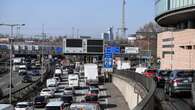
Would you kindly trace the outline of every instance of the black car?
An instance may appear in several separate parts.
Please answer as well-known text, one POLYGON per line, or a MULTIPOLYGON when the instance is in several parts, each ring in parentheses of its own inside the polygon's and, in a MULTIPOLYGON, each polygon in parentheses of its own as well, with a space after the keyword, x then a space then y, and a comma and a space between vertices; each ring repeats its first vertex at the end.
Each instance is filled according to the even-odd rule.
POLYGON ((28 75, 25 75, 22 80, 23 83, 29 83, 33 82, 32 77, 28 75))
POLYGON ((38 96, 34 98, 34 107, 39 108, 44 108, 48 101, 46 97, 42 96, 38 96))
POLYGON ((170 70, 158 70, 156 74, 155 78, 154 78, 157 84, 157 87, 164 87, 165 83, 168 79, 170 74, 172 71, 170 70))
POLYGON ((165 83, 164 90, 165 93, 168 93, 169 96, 173 96, 175 93, 179 93, 184 92, 190 93, 192 89, 191 90, 192 79, 193 75, 195 72, 194 70, 175 70, 173 71, 172 71, 168 79, 165 83))
POLYGON ((64 104, 69 105, 73 102, 73 96, 71 95, 63 95, 65 96, 61 96, 60 100, 64 102, 64 104))

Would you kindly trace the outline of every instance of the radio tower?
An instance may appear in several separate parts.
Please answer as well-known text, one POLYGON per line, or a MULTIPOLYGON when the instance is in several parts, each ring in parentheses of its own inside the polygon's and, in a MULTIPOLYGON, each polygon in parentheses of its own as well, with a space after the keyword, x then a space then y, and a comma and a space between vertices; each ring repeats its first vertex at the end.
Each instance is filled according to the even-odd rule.
POLYGON ((123 1, 122 6, 122 22, 120 30, 121 30, 121 36, 123 40, 126 36, 126 32, 127 28, 125 26, 125 12, 126 0, 121 0, 123 1))

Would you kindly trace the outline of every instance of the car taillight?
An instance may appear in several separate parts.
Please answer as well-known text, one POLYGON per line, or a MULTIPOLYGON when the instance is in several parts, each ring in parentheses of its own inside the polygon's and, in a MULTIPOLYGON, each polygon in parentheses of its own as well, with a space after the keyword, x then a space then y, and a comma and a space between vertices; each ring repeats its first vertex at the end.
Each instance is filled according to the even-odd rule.
POLYGON ((157 79, 160 80, 163 78, 159 76, 158 77, 157 75, 157 79))
POLYGON ((182 81, 180 80, 175 79, 174 81, 173 79, 173 86, 177 86, 178 83, 182 81))

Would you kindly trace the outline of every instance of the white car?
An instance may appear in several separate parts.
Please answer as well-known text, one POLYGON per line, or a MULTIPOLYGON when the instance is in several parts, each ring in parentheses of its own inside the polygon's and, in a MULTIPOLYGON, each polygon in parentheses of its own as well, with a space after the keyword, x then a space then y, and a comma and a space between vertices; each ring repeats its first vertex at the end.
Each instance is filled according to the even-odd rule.
POLYGON ((34 110, 33 103, 29 102, 18 102, 15 107, 15 110, 34 110))
POLYGON ((43 89, 42 90, 40 93, 40 96, 53 97, 55 92, 54 91, 54 90, 47 88, 45 88, 43 89))

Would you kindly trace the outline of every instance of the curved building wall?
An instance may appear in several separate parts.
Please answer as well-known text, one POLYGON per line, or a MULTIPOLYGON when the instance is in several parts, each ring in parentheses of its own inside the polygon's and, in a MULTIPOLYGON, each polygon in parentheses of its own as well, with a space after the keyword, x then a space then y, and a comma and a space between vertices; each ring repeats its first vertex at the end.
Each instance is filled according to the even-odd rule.
POLYGON ((195 0, 156 0, 155 4, 156 16, 158 16, 166 12, 175 10, 188 7, 193 6, 195 6, 195 0))

